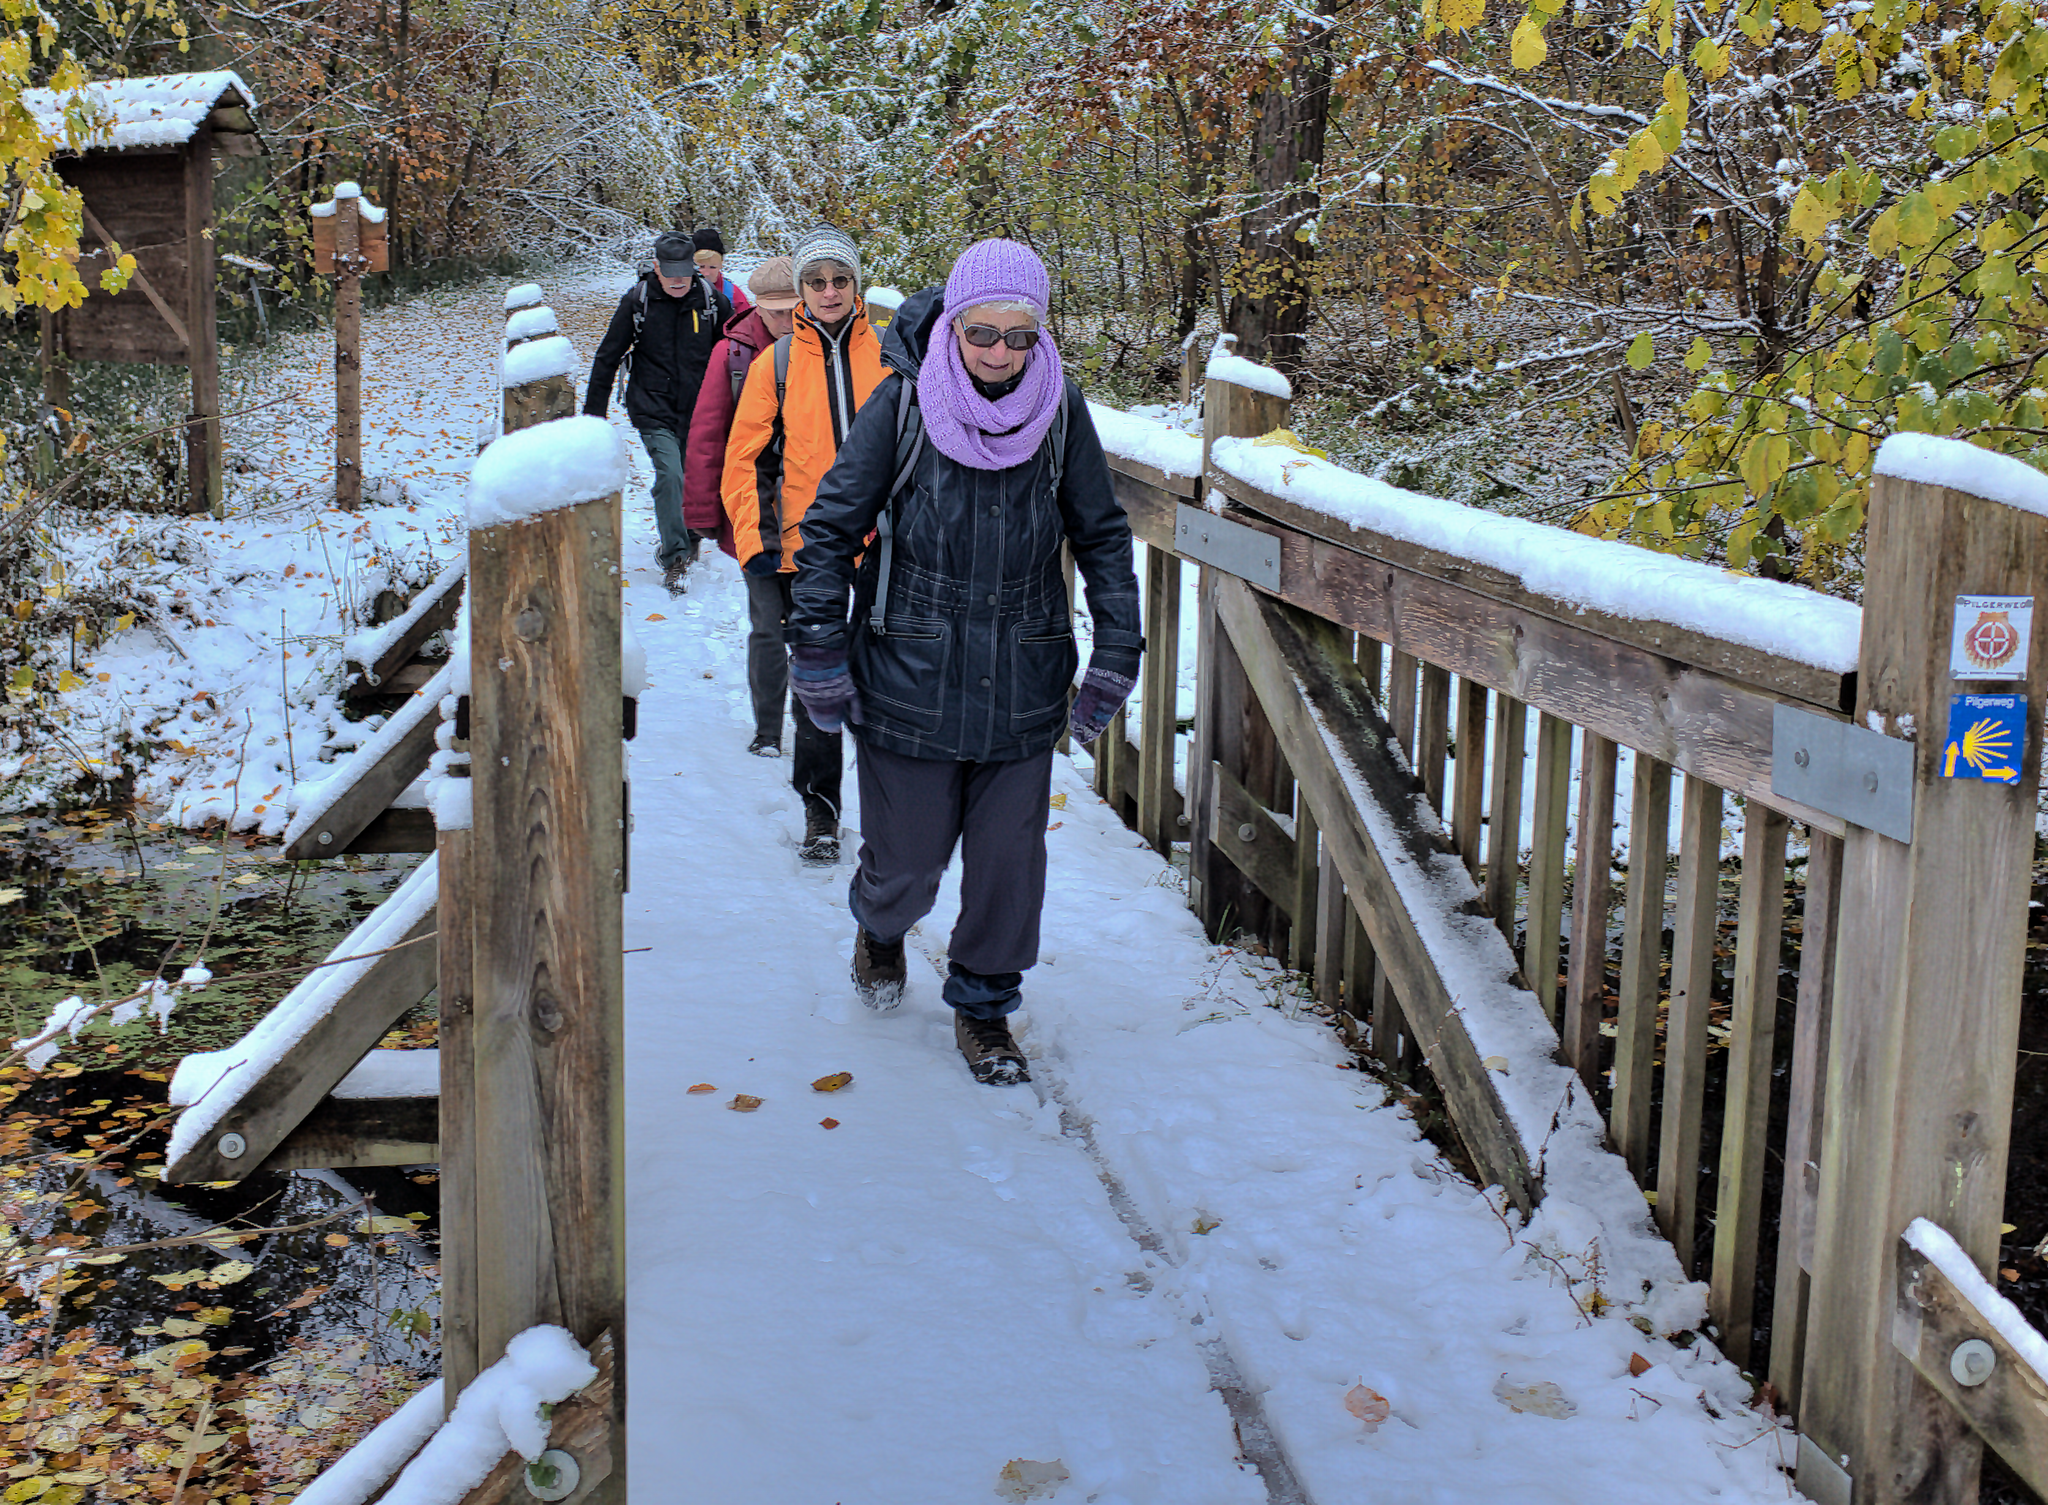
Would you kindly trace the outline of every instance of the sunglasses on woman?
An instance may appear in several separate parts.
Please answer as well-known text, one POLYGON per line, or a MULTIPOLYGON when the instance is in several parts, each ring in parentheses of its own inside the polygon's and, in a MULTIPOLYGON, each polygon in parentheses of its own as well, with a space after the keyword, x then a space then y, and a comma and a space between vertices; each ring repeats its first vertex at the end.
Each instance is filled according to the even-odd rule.
POLYGON ((1027 351, 1035 347, 1041 337, 1041 331, 1037 328, 1001 330, 986 324, 961 325, 963 334, 969 344, 977 348, 990 348, 1000 342, 1015 351, 1027 351))
POLYGON ((829 287, 834 290, 842 291, 852 286, 853 278, 848 275, 840 275, 829 279, 821 278, 807 279, 804 285, 810 292, 821 293, 829 287))

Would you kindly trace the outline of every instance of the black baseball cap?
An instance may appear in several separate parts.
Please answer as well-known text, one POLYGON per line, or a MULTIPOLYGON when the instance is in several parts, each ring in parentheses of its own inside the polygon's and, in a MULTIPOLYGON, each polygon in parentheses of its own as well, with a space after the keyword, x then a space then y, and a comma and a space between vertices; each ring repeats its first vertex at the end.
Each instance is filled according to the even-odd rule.
POLYGON ((658 271, 664 276, 678 278, 694 276, 696 271, 694 259, 695 247, 689 234, 672 231, 658 235, 654 245, 654 256, 658 271))

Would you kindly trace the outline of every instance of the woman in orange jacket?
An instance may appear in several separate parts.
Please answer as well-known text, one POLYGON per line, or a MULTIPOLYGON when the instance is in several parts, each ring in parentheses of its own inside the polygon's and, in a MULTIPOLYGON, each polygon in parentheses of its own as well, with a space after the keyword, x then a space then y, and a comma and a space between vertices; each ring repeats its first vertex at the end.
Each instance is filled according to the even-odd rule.
MULTIPOLYGON (((860 292, 860 256, 850 237, 827 225, 804 234, 790 255, 800 295, 794 331, 752 363, 735 412, 726 451, 721 493, 748 588, 753 643, 781 645, 801 536, 798 527, 862 404, 883 378, 879 340, 867 320, 860 292)), ((800 854, 808 863, 828 864, 837 860, 842 756, 841 735, 818 730, 800 704, 791 703, 795 732, 792 783, 804 801, 806 831, 800 854)), ((749 673, 755 706, 788 700, 787 652, 749 652, 749 673)), ((750 750, 766 752, 780 744, 762 729, 750 750)))

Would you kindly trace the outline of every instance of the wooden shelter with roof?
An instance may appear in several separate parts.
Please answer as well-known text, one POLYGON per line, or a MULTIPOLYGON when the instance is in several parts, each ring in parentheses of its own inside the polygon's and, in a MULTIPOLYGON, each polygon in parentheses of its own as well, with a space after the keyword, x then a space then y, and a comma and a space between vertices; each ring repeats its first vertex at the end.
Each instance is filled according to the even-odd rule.
POLYGON ((193 395, 187 426, 188 510, 205 512, 218 506, 221 484, 213 193, 216 155, 257 155, 263 148, 254 117, 255 93, 236 73, 224 70, 94 82, 86 87, 84 129, 65 115, 69 97, 47 90, 24 91, 24 100, 46 131, 66 146, 57 169, 85 201, 80 271, 95 290, 80 307, 43 316, 43 355, 47 393, 53 405, 64 405, 66 360, 188 364, 193 395), (137 269, 124 293, 111 296, 97 292, 94 261, 105 258, 109 243, 134 256, 137 269))

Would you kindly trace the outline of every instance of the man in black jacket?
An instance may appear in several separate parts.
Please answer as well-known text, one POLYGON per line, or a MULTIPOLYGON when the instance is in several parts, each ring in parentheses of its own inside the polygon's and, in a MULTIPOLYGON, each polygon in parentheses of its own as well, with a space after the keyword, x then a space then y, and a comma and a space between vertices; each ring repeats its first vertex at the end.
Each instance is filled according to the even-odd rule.
POLYGON ((622 298, 593 360, 584 407, 585 414, 606 417, 614 379, 622 363, 630 360, 625 406, 655 469, 653 496, 658 533, 657 561, 671 594, 681 594, 685 572, 696 556, 699 537, 685 526, 682 507, 687 433, 709 357, 734 312, 730 300, 696 268, 691 237, 671 231, 657 238, 654 248, 655 265, 622 298))

